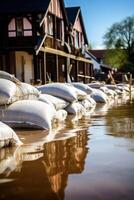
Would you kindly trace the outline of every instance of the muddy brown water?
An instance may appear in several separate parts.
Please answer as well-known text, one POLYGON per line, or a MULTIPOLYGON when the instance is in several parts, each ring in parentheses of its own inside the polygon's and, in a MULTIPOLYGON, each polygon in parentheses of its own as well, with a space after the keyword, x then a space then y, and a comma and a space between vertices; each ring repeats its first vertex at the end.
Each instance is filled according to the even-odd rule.
POLYGON ((66 121, 66 122, 56 126, 52 132, 29 130, 16 130, 19 136, 24 143, 22 147, 0 149, 0 199, 11 200, 72 200, 123 200, 134 200, 134 103, 128 103, 130 102, 107 105, 98 105, 92 114, 78 120, 70 116, 66 121))

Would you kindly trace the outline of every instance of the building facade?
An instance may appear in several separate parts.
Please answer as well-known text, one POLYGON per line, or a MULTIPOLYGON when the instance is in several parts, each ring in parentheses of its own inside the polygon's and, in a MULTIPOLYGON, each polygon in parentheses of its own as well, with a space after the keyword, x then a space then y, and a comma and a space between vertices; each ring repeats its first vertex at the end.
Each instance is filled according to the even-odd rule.
POLYGON ((92 75, 92 70, 93 68, 91 60, 85 58, 84 54, 82 51, 86 44, 88 44, 81 13, 80 8, 76 12, 72 10, 74 13, 74 22, 72 26, 68 13, 65 8, 63 0, 11 0, 2 0, 0 8, 0 26, 2 27, 0 30, 0 70, 4 70, 10 73, 15 75, 19 80, 29 83, 40 83, 44 84, 50 81, 55 82, 61 82, 78 81, 89 82, 92 75))

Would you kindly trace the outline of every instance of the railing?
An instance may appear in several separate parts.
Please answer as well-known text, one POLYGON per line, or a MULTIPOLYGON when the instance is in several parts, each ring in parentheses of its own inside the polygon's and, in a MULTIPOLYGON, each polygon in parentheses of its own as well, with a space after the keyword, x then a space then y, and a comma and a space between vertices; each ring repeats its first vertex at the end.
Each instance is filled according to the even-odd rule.
MULTIPOLYGON (((64 52, 68 51, 66 48, 66 46, 64 42, 58 39, 56 39, 50 36, 47 36, 46 40, 45 41, 45 46, 51 48, 63 51, 66 51, 64 52)), ((68 52, 76 56, 80 57, 84 57, 84 55, 82 53, 81 48, 78 49, 73 46, 71 46, 68 44, 70 48, 71 52, 68 52)))
POLYGON ((86 83, 90 82, 94 80, 94 77, 80 74, 78 74, 77 77, 78 77, 78 81, 82 81, 82 82, 86 83))

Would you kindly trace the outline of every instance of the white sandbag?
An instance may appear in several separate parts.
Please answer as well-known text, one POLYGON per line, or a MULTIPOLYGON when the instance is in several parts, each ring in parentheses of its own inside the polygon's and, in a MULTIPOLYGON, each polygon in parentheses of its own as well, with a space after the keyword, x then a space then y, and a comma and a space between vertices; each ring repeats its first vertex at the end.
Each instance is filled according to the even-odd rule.
POLYGON ((105 94, 114 98, 117 94, 114 90, 110 89, 109 89, 105 86, 101 87, 100 86, 100 90, 104 92, 105 94))
POLYGON ((92 83, 88 83, 88 86, 95 89, 99 89, 100 87, 104 86, 104 84, 99 82, 90 82, 92 83))
POLYGON ((77 95, 76 91, 74 87, 69 85, 70 84, 60 83, 53 83, 44 85, 40 86, 37 86, 37 89, 41 91, 44 94, 49 94, 63 99, 69 102, 72 102, 77 100, 77 95))
POLYGON ((91 94, 93 90, 92 89, 92 88, 87 85, 83 83, 77 82, 73 83, 71 83, 75 88, 76 86, 76 88, 81 90, 87 94, 91 94))
POLYGON ((121 88, 121 90, 116 86, 118 85, 114 85, 110 84, 112 85, 108 84, 105 86, 109 89, 113 91, 118 95, 122 95, 123 94, 123 90, 121 88))
POLYGON ((126 88, 128 87, 118 85, 117 87, 119 91, 120 90, 122 93, 122 94, 129 93, 130 92, 129 88, 126 88))
POLYGON ((0 123, 0 148, 8 146, 21 145, 22 143, 14 131, 7 125, 1 122, 0 123))
POLYGON ((124 95, 123 94, 123 90, 122 92, 120 89, 115 89, 114 91, 120 96, 124 95))
POLYGON ((96 105, 96 101, 89 95, 87 95, 87 99, 90 103, 92 107, 95 107, 96 105))
POLYGON ((130 85, 128 84, 122 83, 117 84, 117 87, 120 88, 122 87, 126 92, 130 92, 130 85))
POLYGON ((77 100, 82 100, 86 99, 87 95, 88 94, 83 91, 79 89, 74 87, 77 97, 77 100))
POLYGON ((18 84, 22 83, 16 78, 15 77, 15 76, 10 74, 10 73, 3 71, 0 70, 0 78, 9 80, 17 84, 18 84))
POLYGON ((9 80, 0 78, 0 105, 4 105, 12 103, 17 100, 16 97, 16 84, 12 82, 9 80))
POLYGON ((18 85, 17 90, 17 96, 18 100, 23 100, 30 99, 28 100, 32 99, 30 100, 34 99, 32 100, 37 99, 38 99, 40 94, 40 91, 33 86, 27 83, 20 83, 22 84, 18 85))
POLYGON ((82 105, 82 104, 78 102, 74 102, 70 104, 64 109, 70 114, 74 114, 76 115, 83 114, 81 115, 85 114, 86 110, 85 109, 82 105))
POLYGON ((62 99, 48 94, 40 94, 39 99, 39 101, 42 101, 47 103, 51 105, 52 107, 53 105, 56 110, 64 109, 69 103, 62 99))
POLYGON ((91 95, 91 96, 96 102, 97 103, 107 103, 108 101, 108 96, 103 92, 98 89, 94 89, 94 91, 91 95))
POLYGON ((87 111, 91 109, 92 107, 92 105, 88 99, 86 99, 79 102, 79 103, 83 104, 82 105, 86 110, 87 111))
POLYGON ((54 117, 54 121, 56 122, 60 122, 64 121, 67 117, 67 111, 63 109, 59 109, 61 110, 56 111, 56 113, 54 117))
POLYGON ((104 85, 109 89, 116 90, 117 88, 118 90, 117 85, 109 84, 104 85))
POLYGON ((1 111, 0 114, 0 120, 9 124, 13 127, 39 128, 46 129, 46 130, 51 129, 51 123, 55 114, 55 110, 51 106, 46 103, 36 100, 21 100, 23 101, 18 101, 12 104, 6 109, 1 111))

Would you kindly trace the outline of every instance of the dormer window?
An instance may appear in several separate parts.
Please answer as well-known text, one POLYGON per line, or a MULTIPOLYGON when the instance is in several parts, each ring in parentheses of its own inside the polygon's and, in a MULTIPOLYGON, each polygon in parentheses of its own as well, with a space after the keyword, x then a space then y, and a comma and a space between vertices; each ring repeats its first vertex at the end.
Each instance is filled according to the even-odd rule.
POLYGON ((16 17, 16 32, 17 36, 23 36, 23 18, 18 17, 17 19, 16 17))

